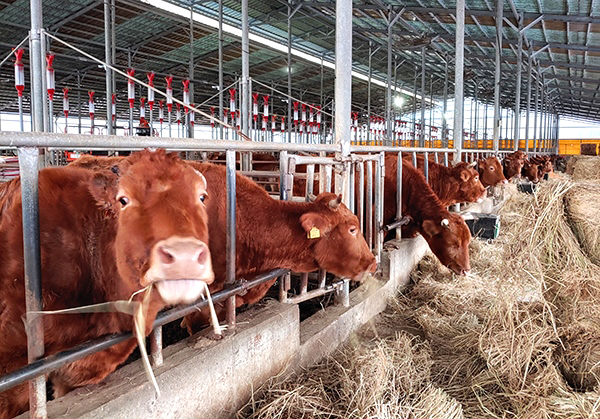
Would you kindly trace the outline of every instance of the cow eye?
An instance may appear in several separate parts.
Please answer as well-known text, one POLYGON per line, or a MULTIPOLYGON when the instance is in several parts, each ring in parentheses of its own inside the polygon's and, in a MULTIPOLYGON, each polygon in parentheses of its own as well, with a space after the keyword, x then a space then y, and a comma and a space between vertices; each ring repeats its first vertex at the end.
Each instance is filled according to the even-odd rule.
POLYGON ((201 194, 199 198, 200 202, 204 203, 205 200, 207 195, 204 193, 202 194, 201 194))
POLYGON ((351 226, 349 229, 349 233, 353 235, 356 235, 358 230, 359 229, 355 226, 351 226))
POLYGON ((478 181, 479 179, 478 175, 477 177, 476 175, 474 178, 475 181, 478 181))
POLYGON ((118 198, 119 203, 124 207, 130 203, 129 198, 125 197, 126 196, 122 196, 118 198))
POLYGON ((491 170, 489 171, 493 171, 496 169, 493 167, 488 168, 491 170))

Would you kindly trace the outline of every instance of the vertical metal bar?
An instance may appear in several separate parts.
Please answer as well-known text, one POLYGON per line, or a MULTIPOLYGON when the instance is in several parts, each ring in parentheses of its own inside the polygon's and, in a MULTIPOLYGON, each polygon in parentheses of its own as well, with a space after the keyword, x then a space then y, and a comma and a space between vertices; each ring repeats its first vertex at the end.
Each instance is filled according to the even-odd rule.
POLYGON ((521 12, 519 19, 519 34, 517 50, 517 71, 515 95, 515 106, 514 111, 515 115, 514 126, 514 146, 513 150, 516 151, 519 149, 520 137, 520 112, 521 90, 522 62, 523 36, 522 32, 523 26, 523 13, 521 12))
POLYGON ((464 82, 463 78, 464 68, 464 44, 465 22, 465 0, 457 0, 456 5, 456 24, 455 69, 455 89, 454 112, 454 147, 457 151, 454 156, 454 163, 458 163, 461 159, 463 131, 463 112, 464 90, 464 82))
MULTIPOLYGON (((218 0, 218 16, 219 14, 218 23, 218 55, 219 87, 219 118, 221 121, 224 119, 223 92, 224 87, 223 72, 223 4, 223 0, 218 0)), ((218 124, 219 128, 219 139, 224 139, 224 128, 222 124, 218 124)))
POLYGON ((421 49, 421 91, 420 89, 421 95, 421 119, 420 117, 421 131, 419 141, 419 147, 425 147, 425 99, 426 95, 425 88, 425 75, 426 77, 425 68, 425 45, 421 49))
POLYGON ((444 152, 444 165, 447 167, 449 164, 449 159, 448 152, 444 152))
POLYGON ((77 99, 78 121, 78 133, 81 134, 82 128, 82 122, 81 117, 82 119, 81 110, 81 77, 80 72, 81 71, 77 70, 77 99))
POLYGON ((280 191, 280 200, 284 201, 288 199, 288 194, 286 189, 287 185, 286 184, 287 180, 288 166, 288 155, 287 151, 280 151, 280 159, 279 163, 280 169, 280 183, 279 187, 280 191))
POLYGON ((501 117, 500 112, 500 94, 501 72, 502 43, 503 9, 503 0, 496 0, 496 34, 495 57, 495 71, 494 94, 494 115, 493 148, 495 153, 497 153, 499 148, 500 126, 501 117))
POLYGON ((537 154, 537 129, 538 109, 539 87, 539 81, 536 77, 535 88, 534 108, 533 123, 533 150, 534 154, 537 154))
POLYGON ((383 232, 384 197, 384 193, 383 189, 384 185, 385 167, 385 152, 378 153, 378 158, 376 168, 375 200, 375 236, 376 234, 375 243, 375 249, 374 254, 378 263, 381 261, 381 256, 384 237, 383 232))
MULTIPOLYGON (((190 81, 189 85, 189 89, 190 103, 194 103, 194 39, 193 16, 193 2, 190 5, 189 33, 190 58, 189 67, 189 72, 188 77, 190 81)), ((190 109, 187 119, 186 124, 188 132, 187 138, 194 138, 194 131, 192 121, 194 118, 194 112, 190 109)))
MULTIPOLYGON (((396 220, 398 221, 402 219, 402 183, 403 171, 402 152, 399 152, 397 157, 396 190, 396 220)), ((401 226, 396 227, 396 239, 399 240, 401 239, 401 226)))
MULTIPOLYGON (((111 18, 111 51, 112 63, 114 66, 116 54, 116 17, 117 11, 115 2, 117 0, 110 0, 111 18)), ((112 89, 113 93, 116 92, 116 78, 113 72, 112 77, 112 89)), ((115 115, 115 123, 117 119, 115 115)), ((112 103, 112 97, 111 100, 112 103)))
POLYGON ((478 134, 478 112, 479 108, 478 99, 478 90, 479 86, 476 79, 474 87, 475 97, 475 102, 474 123, 474 130, 475 148, 479 149, 478 134))
POLYGON ((372 54, 373 56, 372 47, 372 43, 373 42, 369 41, 369 46, 368 69, 367 94, 367 130, 366 135, 367 145, 371 145, 371 89, 372 67, 372 54))
MULTIPOLYGON (((43 109, 43 132, 49 132, 49 119, 47 95, 47 81, 45 75, 45 68, 47 44, 47 39, 44 33, 40 33, 41 58, 42 68, 41 66, 42 78, 42 89, 41 89, 43 109)), ((41 154, 44 154, 43 150, 41 154)))
MULTIPOLYGON (((41 268, 39 218, 38 193, 38 168, 39 152, 36 147, 18 148, 21 185, 22 207, 23 236, 24 265, 26 296, 26 323, 28 358, 28 362, 33 362, 44 356, 44 331, 41 315, 29 314, 33 311, 39 311, 43 310, 42 299, 41 268)), ((45 377, 42 375, 29 382, 30 418, 47 418, 45 377)), ((42 125, 38 124, 35 128, 40 129, 42 125)), ((40 118, 41 114, 35 117, 40 118)), ((41 106, 37 107, 42 110, 41 106)))
POLYGON ((301 295, 305 294, 308 290, 308 273, 303 273, 301 274, 300 291, 300 295, 301 295))
POLYGON ((542 151, 543 143, 543 137, 544 115, 544 105, 545 87, 544 76, 543 73, 541 77, 540 96, 540 109, 539 107, 540 117, 539 132, 538 151, 542 151))
POLYGON ((484 148, 487 149, 488 147, 488 134, 487 130, 488 124, 488 106, 486 102, 484 105, 484 128, 483 126, 484 132, 483 136, 484 140, 484 148))
POLYGON ((357 206, 356 213, 359 220, 359 226, 361 231, 365 231, 364 225, 365 207, 365 187, 364 183, 365 181, 364 166, 364 162, 358 162, 356 166, 356 170, 358 171, 358 176, 359 182, 358 187, 357 206))
POLYGON ((427 183, 429 183, 429 173, 428 156, 428 152, 425 152, 424 155, 424 175, 427 183))
POLYGON ((162 344, 162 325, 152 330, 150 337, 149 335, 150 340, 150 344, 151 354, 150 359, 153 366, 158 366, 162 365, 163 361, 162 344))
POLYGON ((349 280, 347 279, 343 279, 341 284, 336 293, 334 299, 336 304, 345 307, 349 307, 349 280))
POLYGON ((314 178, 315 168, 314 164, 307 164, 306 167, 306 201, 309 202, 309 196, 313 194, 314 194, 314 178))
MULTIPOLYGON (((226 209, 227 213, 226 220, 227 227, 226 244, 226 284, 230 285, 234 283, 236 279, 236 155, 235 150, 226 150, 226 177, 227 199, 226 209)), ((233 296, 227 300, 226 305, 227 325, 230 331, 235 328, 235 320, 236 298, 237 297, 233 296)))
POLYGON ((532 79, 532 57, 531 50, 528 59, 528 64, 527 71, 528 69, 527 78, 527 96, 526 94, 527 100, 526 110, 525 129, 525 152, 528 153, 529 151, 530 119, 531 97, 531 93, 532 85, 531 87, 532 79))
POLYGON ((113 82, 112 80, 113 76, 112 71, 109 67, 112 63, 111 23, 112 21, 111 14, 110 0, 104 0, 104 19, 105 41, 105 61, 108 66, 105 66, 106 78, 106 101, 107 135, 112 135, 114 134, 112 118, 112 106, 113 82))
POLYGON ((370 249, 373 249, 373 222, 374 218, 373 209, 373 184, 374 186, 373 177, 373 163, 370 159, 366 163, 367 166, 366 175, 367 180, 366 181, 367 194, 366 203, 366 238, 370 249))
POLYGON ((386 122, 387 134, 386 138, 388 147, 391 145, 392 127, 392 117, 391 113, 392 103, 392 38, 392 30, 393 26, 392 21, 392 14, 391 9, 388 15, 387 52, 387 75, 386 98, 386 122))
POLYGON ((411 138, 411 146, 414 147, 416 143, 417 140, 416 135, 416 115, 417 93, 417 86, 418 68, 416 65, 415 67, 414 82, 413 87, 414 85, 413 92, 413 110, 412 119, 413 131, 412 129, 413 134, 411 138))
POLYGON ((448 88, 448 70, 449 58, 447 54, 445 57, 444 86, 443 96, 442 119, 442 136, 441 134, 442 142, 442 147, 447 148, 448 146, 447 120, 446 117, 447 110, 448 88))
MULTIPOLYGON (((352 5, 352 0, 337 0, 336 5, 335 76, 335 143, 340 146, 340 152, 336 153, 340 157, 345 158, 350 155, 350 135, 352 84, 352 5)), ((342 180, 341 185, 335 185, 343 196, 343 202, 348 206, 350 197, 348 192, 349 182, 349 173, 348 166, 345 164, 345 169, 342 173, 342 180)))
POLYGON ((292 126, 293 122, 292 117, 292 70, 291 64, 292 56, 291 52, 292 40, 292 26, 291 22, 292 16, 291 1, 293 0, 288 0, 288 4, 287 41, 287 78, 288 96, 287 100, 288 108, 288 114, 287 118, 288 126, 288 132, 287 136, 288 140, 288 144, 292 142, 292 126))
POLYGON ((413 165, 416 169, 418 167, 417 164, 417 156, 416 152, 412 152, 412 159, 413 165))
POLYGON ((33 107, 32 117, 33 131, 38 132, 43 132, 44 114, 44 101, 45 93, 43 89, 44 69, 43 63, 41 39, 42 19, 42 0, 30 0, 31 20, 31 29, 30 34, 31 52, 30 56, 31 64, 31 77, 32 81, 31 92, 31 100, 33 107))

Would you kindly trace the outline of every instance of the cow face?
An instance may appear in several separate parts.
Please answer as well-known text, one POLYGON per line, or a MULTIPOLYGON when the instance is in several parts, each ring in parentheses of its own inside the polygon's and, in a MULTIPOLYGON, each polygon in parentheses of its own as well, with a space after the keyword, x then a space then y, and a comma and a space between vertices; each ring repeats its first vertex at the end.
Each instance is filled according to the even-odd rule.
POLYGON ((359 220, 341 201, 342 197, 331 193, 322 193, 315 200, 315 210, 304 214, 300 217, 300 221, 310 240, 314 257, 320 267, 338 276, 350 278, 359 282, 367 272, 375 272, 377 266, 376 261, 359 229, 359 220))
POLYGON ((478 169, 480 177, 481 184, 485 187, 490 186, 494 186, 500 184, 504 184, 508 183, 508 182, 503 173, 503 169, 501 164, 499 160, 495 157, 488 157, 487 159, 478 159, 478 169))
POLYGON ((521 172, 523 176, 530 180, 534 184, 539 182, 539 174, 538 165, 535 164, 528 161, 525 161, 523 165, 522 172, 521 172))
POLYGON ((475 164, 470 164, 462 162, 453 167, 453 173, 459 182, 460 195, 459 200, 462 202, 476 202, 485 196, 486 191, 479 179, 479 173, 473 168, 475 164))
POLYGON ((471 234, 463 218, 459 214, 450 213, 449 218, 438 221, 428 219, 423 221, 422 226, 422 235, 428 243, 431 250, 436 256, 442 264, 452 270, 456 275, 464 275, 470 271, 470 262, 468 250, 471 234))
POLYGON ((507 158, 503 159, 504 176, 509 180, 515 177, 520 177, 524 163, 524 161, 520 159, 507 158))
POLYGON ((117 268, 121 277, 129 283, 131 289, 139 289, 153 283, 165 304, 191 303, 202 295, 204 284, 211 284, 214 279, 208 245, 207 214, 204 201, 208 198, 206 192, 207 183, 204 177, 177 157, 175 153, 165 153, 163 149, 155 152, 146 151, 135 153, 123 160, 109 172, 96 172, 90 191, 97 201, 116 221, 115 247, 117 268))

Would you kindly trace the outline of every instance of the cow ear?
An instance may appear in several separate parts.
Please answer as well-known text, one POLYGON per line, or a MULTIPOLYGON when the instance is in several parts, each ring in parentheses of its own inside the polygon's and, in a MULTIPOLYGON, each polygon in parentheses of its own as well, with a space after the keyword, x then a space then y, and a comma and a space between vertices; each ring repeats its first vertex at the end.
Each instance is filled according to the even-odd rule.
POLYGON ((95 172, 90 181, 88 188, 90 193, 96 202, 96 205, 102 209, 113 214, 115 214, 118 177, 114 173, 107 171, 102 171, 100 172, 95 172))
POLYGON ((430 237, 434 236, 440 233, 441 231, 442 226, 438 223, 435 222, 431 220, 424 220, 422 224, 422 227, 425 233, 430 237))
POLYGON ((317 238, 326 233, 330 230, 330 226, 326 219, 321 215, 317 213, 313 212, 303 214, 300 218, 301 224, 304 230, 309 234, 309 238, 317 238))
POLYGON ((470 176, 470 174, 468 170, 462 169, 460 172, 460 179, 464 182, 468 181, 470 176))

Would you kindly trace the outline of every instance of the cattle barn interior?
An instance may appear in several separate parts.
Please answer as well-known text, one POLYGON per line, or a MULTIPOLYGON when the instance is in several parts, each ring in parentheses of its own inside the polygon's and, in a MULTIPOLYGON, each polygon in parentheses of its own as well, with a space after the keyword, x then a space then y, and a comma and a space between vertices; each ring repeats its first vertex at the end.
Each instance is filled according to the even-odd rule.
POLYGON ((437 0, 395 1, 221 0, 1 0, 0 5, 0 407, 0 419, 16 417, 199 417, 466 417, 597 417, 600 403, 600 297, 600 215, 593 205, 600 197, 600 136, 594 137, 600 117, 600 7, 595 1, 437 0), (568 126, 582 129, 575 139, 560 131, 568 126))

